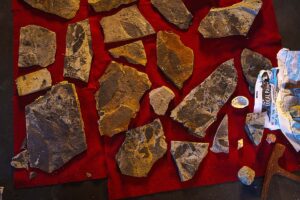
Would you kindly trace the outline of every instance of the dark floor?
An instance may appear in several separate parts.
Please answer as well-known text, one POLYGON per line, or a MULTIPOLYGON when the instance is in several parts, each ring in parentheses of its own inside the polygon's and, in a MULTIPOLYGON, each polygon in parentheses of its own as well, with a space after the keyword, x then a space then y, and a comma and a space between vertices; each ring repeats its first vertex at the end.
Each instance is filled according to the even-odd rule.
MULTIPOLYGON (((5 186, 4 196, 4 200, 91 200, 96 199, 98 200, 107 199, 107 180, 102 180, 90 182, 66 184, 57 186, 20 190, 13 189, 12 178, 12 169, 9 165, 9 161, 12 156, 13 148, 12 107, 12 86, 13 84, 12 75, 12 16, 10 10, 10 4, 11 0, 1 0, 0 7, 0 94, 0 186, 5 186)), ((259 200, 262 183, 262 178, 256 180, 252 187, 247 187, 243 186, 239 183, 230 183, 214 186, 197 188, 142 197, 135 199, 143 200, 170 199, 183 200, 190 199, 213 200, 234 200, 238 199, 245 200, 259 200)), ((283 37, 283 45, 288 48, 295 50, 300 50, 300 0, 274 0, 274 4, 280 31, 283 37)), ((280 177, 275 177, 272 182, 269 199, 274 200, 300 200, 300 188, 298 184, 280 177)))

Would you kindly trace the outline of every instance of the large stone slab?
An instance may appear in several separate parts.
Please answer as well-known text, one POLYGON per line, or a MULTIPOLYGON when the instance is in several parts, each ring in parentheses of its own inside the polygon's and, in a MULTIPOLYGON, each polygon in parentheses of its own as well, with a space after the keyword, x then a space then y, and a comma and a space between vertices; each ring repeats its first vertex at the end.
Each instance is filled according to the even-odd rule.
POLYGON ((205 18, 201 22, 198 29, 201 34, 202 34, 204 38, 218 38, 236 35, 248 36, 247 35, 254 21, 262 6, 262 0, 243 0, 243 1, 232 5, 232 6, 220 8, 212 8, 205 18))
POLYGON ((212 152, 217 153, 229 153, 229 145, 228 128, 228 115, 225 115, 225 116, 221 122, 218 128, 214 138, 212 147, 210 149, 212 152))
POLYGON ((146 177, 150 171, 152 167, 158 160, 164 156, 167 150, 167 145, 162 125, 160 120, 156 118, 153 122, 137 128, 126 132, 126 138, 124 142, 116 155, 116 161, 119 167, 122 174, 135 177, 146 177))
POLYGON ((124 41, 141 38, 150 35, 155 34, 155 31, 151 25, 143 16, 140 12, 136 5, 125 8, 113 15, 102 18, 100 22, 104 33, 104 42, 107 43, 117 42, 124 41))
POLYGON ((262 55, 249 49, 244 49, 241 55, 241 63, 243 71, 243 73, 248 83, 250 92, 254 95, 256 81, 260 71, 263 70, 269 70, 272 68, 272 64, 270 60, 262 55))
POLYGON ((206 129, 216 120, 217 115, 219 111, 229 99, 235 90, 237 83, 237 72, 234 66, 233 59, 222 64, 203 82, 198 86, 192 90, 176 108, 172 111, 171 116, 174 120, 184 125, 188 129, 190 133, 198 137, 204 137, 206 129))
POLYGON ((34 25, 28 25, 21 28, 20 31, 19 55, 18 60, 18 67, 25 67, 36 66, 46 67, 55 62, 56 46, 56 33, 45 28, 40 26, 34 25))
POLYGON ((88 0, 88 3, 92 6, 95 11, 96 12, 100 12, 109 11, 113 9, 117 8, 122 5, 131 4, 129 3, 137 2, 137 0, 88 0))
POLYGON ((142 41, 140 40, 132 43, 131 43, 118 47, 110 49, 109 52, 114 58, 124 58, 130 63, 135 64, 139 64, 145 66, 147 63, 147 59, 145 49, 142 41))
POLYGON ((208 153, 208 150, 209 144, 207 143, 185 142, 181 141, 171 141, 171 154, 176 164, 180 179, 182 182, 187 181, 192 179, 197 171, 201 162, 205 158, 208 153))
POLYGON ((194 54, 192 49, 184 45, 180 39, 180 37, 174 33, 165 31, 159 31, 157 35, 157 65, 166 76, 168 78, 180 89, 182 88, 185 81, 189 79, 193 72, 194 64, 194 54))
POLYGON ((186 7, 182 0, 151 0, 152 5, 163 15, 165 19, 179 28, 184 30, 188 29, 190 25, 193 18, 193 16, 186 7))
POLYGON ((92 40, 89 22, 89 20, 87 19, 76 23, 69 24, 66 37, 66 51, 64 63, 64 77, 67 77, 77 79, 87 83, 89 79, 90 72, 93 55, 92 44, 92 40))
POLYGON ((22 0, 27 3, 34 8, 38 9, 45 12, 57 15, 58 16, 66 19, 70 19, 74 18, 76 14, 79 9, 80 5, 80 0, 22 0))
POLYGON ((53 86, 51 90, 43 96, 38 98, 32 103, 26 106, 25 111, 26 117, 27 149, 29 156, 30 168, 37 168, 45 172, 50 173, 60 168, 73 158, 87 149, 87 146, 85 137, 84 126, 81 114, 79 101, 77 95, 74 84, 71 84, 67 82, 62 82, 53 86))
POLYGON ((17 89, 18 93, 19 96, 23 96, 27 95, 40 91, 45 90, 51 87, 52 85, 52 80, 50 72, 45 68, 19 77, 16 80, 17 89))
POLYGON ((97 109, 100 118, 98 124, 99 122, 99 128, 100 134, 112 137, 114 135, 128 130, 129 123, 136 115, 140 108, 140 100, 146 91, 150 89, 151 83, 149 79, 147 74, 140 72, 133 68, 115 62, 111 62, 107 68, 104 75, 99 79, 100 88, 95 95, 97 109))

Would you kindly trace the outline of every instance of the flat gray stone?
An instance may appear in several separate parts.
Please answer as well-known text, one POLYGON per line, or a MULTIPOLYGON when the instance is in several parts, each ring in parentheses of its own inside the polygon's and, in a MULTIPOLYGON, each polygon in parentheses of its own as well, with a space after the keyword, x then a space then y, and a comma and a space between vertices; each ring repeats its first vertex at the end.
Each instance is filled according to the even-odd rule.
POLYGON ((155 34, 155 31, 151 25, 143 16, 140 12, 136 5, 125 8, 113 15, 102 18, 100 22, 104 33, 104 42, 107 43, 117 42, 124 41, 141 38, 147 36, 155 34))
POLYGON ((201 138, 205 136, 205 131, 216 119, 219 111, 229 99, 235 90, 237 83, 237 72, 234 66, 233 59, 222 64, 203 82, 191 91, 177 107, 172 111, 171 116, 174 120, 184 125, 188 129, 190 133, 196 136, 201 138))
POLYGON ((253 143, 254 144, 257 146, 261 143, 263 135, 265 122, 265 116, 268 114, 265 112, 261 113, 248 113, 246 118, 245 127, 245 131, 247 132, 248 136, 253 143))
POLYGON ((160 120, 156 118, 153 122, 126 132, 126 136, 125 140, 116 155, 116 161, 122 174, 135 177, 146 177, 150 171, 152 167, 158 160, 164 156, 167 150, 167 145, 162 125, 160 120))
POLYGON ((34 25, 29 25, 21 28, 20 31, 19 56, 18 61, 18 66, 22 68, 25 67, 37 66, 46 67, 54 63, 55 62, 56 46, 56 33, 45 28, 40 26, 34 25))
POLYGON ((76 23, 69 24, 66 37, 66 51, 64 63, 64 77, 67 77, 77 79, 87 83, 89 79, 90 72, 93 55, 92 44, 92 40, 89 22, 89 20, 87 19, 76 23))
POLYGON ((31 168, 36 168, 48 173, 51 173, 60 168, 73 158, 87 149, 87 146, 85 137, 84 126, 81 114, 79 101, 77 95, 74 84, 69 83, 64 81, 53 86, 52 89, 43 96, 38 98, 32 103, 26 106, 25 111, 26 117, 27 149, 29 156, 29 163, 31 168))
POLYGON ((182 182, 190 180, 194 177, 195 174, 198 170, 199 166, 202 161, 206 156, 208 154, 208 150, 209 144, 207 143, 185 142, 181 141, 171 141, 171 154, 176 164, 178 171, 180 179, 182 182))
POLYGON ((212 147, 210 149, 212 152, 217 153, 229 153, 229 145, 228 128, 228 115, 225 115, 225 116, 221 122, 218 128, 214 138, 212 147))
POLYGON ((152 5, 163 15, 165 19, 179 28, 185 30, 189 28, 189 27, 192 22, 193 16, 186 7, 182 0, 151 0, 152 5))
POLYGON ((243 1, 232 5, 232 6, 220 8, 212 8, 205 18, 201 22, 198 31, 202 34, 204 38, 218 38, 237 35, 247 36, 248 33, 254 21, 262 6, 262 0, 243 0, 243 1))

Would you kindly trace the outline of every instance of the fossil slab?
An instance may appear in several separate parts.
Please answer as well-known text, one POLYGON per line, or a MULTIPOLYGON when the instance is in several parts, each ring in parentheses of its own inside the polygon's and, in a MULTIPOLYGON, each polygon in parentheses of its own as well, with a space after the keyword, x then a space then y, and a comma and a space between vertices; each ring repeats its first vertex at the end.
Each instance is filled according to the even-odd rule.
POLYGON ((245 185, 251 185, 253 183, 255 176, 255 171, 251 169, 251 168, 247 166, 243 166, 238 172, 238 177, 242 184, 243 183, 245 185))
POLYGON ((205 158, 208 153, 208 149, 209 145, 208 143, 198 143, 194 142, 176 141, 171 141, 171 154, 176 164, 178 171, 180 179, 182 182, 187 181, 193 178, 198 169, 200 164, 204 158, 205 158))
POLYGON ((135 64, 139 64, 145 66, 147 62, 146 52, 145 51, 143 43, 140 39, 139 41, 131 43, 118 47, 114 48, 109 50, 109 53, 115 58, 124 58, 130 63, 135 64))
POLYGON ((169 106, 170 101, 173 99, 174 99, 175 95, 173 91, 167 87, 166 86, 162 86, 162 87, 152 90, 149 95, 150 101, 151 106, 153 107, 154 111, 157 115, 165 115, 166 112, 169 106))
POLYGON ((212 152, 217 153, 229 153, 229 146, 228 129, 228 115, 225 115, 225 116, 221 122, 221 123, 219 126, 215 135, 212 147, 210 149, 212 152))
POLYGON ((20 152, 20 153, 13 157, 11 163, 10 163, 12 167, 16 168, 17 169, 27 169, 29 168, 28 164, 29 166, 29 157, 27 149, 20 152))
POLYGON ((241 55, 241 63, 243 71, 243 73, 248 83, 250 92, 253 94, 254 94, 255 87, 256 81, 260 71, 263 70, 268 70, 272 68, 272 64, 270 60, 262 55, 258 53, 248 49, 244 49, 241 55))
POLYGON ((90 72, 92 59, 93 58, 92 41, 90 27, 88 19, 75 23, 69 24, 67 32, 66 41, 66 51, 64 65, 64 77, 67 77, 77 79, 87 83, 89 79, 90 72))
POLYGON ((202 34, 204 38, 218 38, 236 35, 241 35, 246 36, 248 33, 254 21, 262 6, 262 0, 244 0, 229 7, 217 8, 212 8, 207 15, 201 22, 198 30, 202 34))
POLYGON ((26 118, 27 148, 29 155, 30 168, 37 168, 45 172, 50 173, 60 168, 74 157, 87 149, 87 146, 85 137, 84 126, 81 114, 79 101, 77 95, 74 84, 71 84, 67 82, 62 82, 53 86, 52 89, 43 96, 38 98, 32 103, 26 106, 25 110, 26 118))
POLYGON ((131 4, 129 3, 137 2, 137 0, 88 0, 88 3, 92 6, 96 13, 97 12, 102 12, 109 11, 113 9, 117 8, 122 5, 131 4))
POLYGON ((19 77, 16 79, 16 83, 19 97, 20 96, 24 96, 30 94, 47 89, 51 87, 52 85, 52 81, 50 72, 45 68, 19 77))
POLYGON ((152 167, 158 160, 164 156, 167 150, 167 145, 162 125, 160 120, 158 118, 152 122, 143 126, 136 128, 126 132, 126 138, 124 142, 116 155, 116 161, 119 167, 122 174, 135 177, 147 177, 148 174, 152 167))
POLYGON ((45 28, 40 26, 34 25, 29 25, 21 28, 20 31, 19 56, 18 59, 18 66, 23 68, 24 67, 36 66, 46 67, 55 62, 56 46, 56 33, 45 28))
POLYGON ((66 19, 70 19, 74 18, 76 14, 79 9, 80 5, 80 0, 34 0, 24 0, 24 1, 34 8, 38 9, 45 12, 53 14, 66 19))
POLYGON ((107 43, 117 42, 124 41, 141 38, 150 35, 155 34, 155 31, 151 25, 143 16, 140 12, 136 5, 125 8, 113 15, 105 17, 104 16, 100 22, 104 33, 104 42, 107 43))
POLYGON ((262 112, 264 113, 248 113, 246 118, 245 129, 251 141, 257 146, 260 144, 263 136, 265 122, 266 112, 262 112))
POLYGON ((173 24, 179 28, 184 30, 188 29, 190 25, 193 18, 193 16, 186 7, 182 0, 151 0, 152 5, 166 18, 166 20, 173 24))
POLYGON ((168 78, 180 89, 182 88, 185 81, 190 78, 193 72, 194 64, 194 54, 192 49, 184 45, 180 39, 180 37, 174 33, 170 32, 163 31, 159 31, 157 35, 157 65, 166 76, 168 78))
POLYGON ((219 111, 229 99, 235 90, 237 83, 237 72, 234 66, 233 59, 222 64, 203 82, 191 91, 177 107, 171 112, 171 117, 178 122, 183 124, 188 129, 190 133, 198 137, 204 137, 206 129, 216 120, 217 115, 219 111))
POLYGON ((119 133, 127 130, 131 119, 135 118, 136 114, 140 108, 140 100, 146 91, 150 89, 151 83, 149 79, 147 74, 140 72, 135 69, 115 62, 111 62, 107 68, 104 75, 99 79, 100 88, 95 95, 97 105, 98 114, 100 118, 98 124, 99 122, 99 130, 101 135, 112 136, 119 133))

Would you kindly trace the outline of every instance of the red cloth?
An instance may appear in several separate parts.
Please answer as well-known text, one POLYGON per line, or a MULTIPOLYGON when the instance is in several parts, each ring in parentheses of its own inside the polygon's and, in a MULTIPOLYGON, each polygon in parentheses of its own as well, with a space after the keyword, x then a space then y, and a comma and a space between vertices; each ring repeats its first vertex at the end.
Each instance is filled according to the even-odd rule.
MULTIPOLYGON (((93 49, 95 54, 89 84, 85 85, 79 82, 75 82, 81 104, 88 144, 88 151, 74 159, 63 168, 51 175, 39 172, 36 179, 29 181, 28 174, 25 170, 16 170, 14 178, 17 187, 25 187, 47 185, 88 179, 84 173, 90 172, 94 178, 105 178, 107 168, 109 195, 110 199, 130 197, 197 186, 221 183, 236 180, 236 173, 241 166, 247 165, 253 168, 259 176, 263 175, 273 145, 268 145, 264 139, 260 147, 254 147, 246 135, 243 127, 246 113, 252 111, 251 109, 240 111, 233 109, 229 103, 221 110, 216 123, 208 129, 207 136, 202 140, 188 134, 186 129, 181 125, 170 119, 169 114, 193 88, 199 84, 216 69, 216 67, 228 59, 235 58, 235 65, 238 71, 239 83, 234 96, 239 95, 247 96, 250 100, 250 108, 253 108, 253 99, 249 93, 247 84, 242 74, 240 63, 240 52, 246 47, 259 52, 270 58, 276 67, 276 54, 281 47, 280 38, 278 32, 271 0, 264 0, 263 8, 255 21, 248 38, 238 36, 220 39, 204 39, 197 30, 199 23, 212 6, 226 6, 239 1, 237 0, 223 0, 219 1, 207 0, 200 1, 192 0, 185 0, 187 6, 194 16, 193 24, 187 32, 180 31, 165 21, 151 5, 149 0, 140 0, 138 4, 142 13, 154 27, 156 31, 163 30, 170 30, 180 35, 183 42, 194 50, 195 58, 195 68, 191 79, 187 81, 181 91, 175 88, 162 74, 156 66, 156 37, 152 36, 142 39, 145 45, 148 61, 146 68, 130 65, 148 74, 154 88, 165 85, 171 88, 176 93, 176 99, 171 103, 169 111, 166 116, 161 117, 169 149, 171 140, 195 141, 212 143, 213 137, 217 127, 226 112, 229 116, 230 155, 209 153, 202 163, 194 179, 185 183, 180 182, 175 165, 168 150, 167 154, 154 165, 147 178, 134 178, 121 175, 114 158, 126 135, 120 134, 111 138, 99 136, 97 125, 97 114, 95 108, 94 92, 99 88, 97 80, 104 72, 111 59, 106 50, 111 47, 126 43, 126 42, 110 45, 104 45, 102 32, 99 25, 101 17, 114 14, 117 10, 100 14, 95 13, 87 4, 87 0, 82 0, 80 11, 73 20, 67 21, 55 16, 34 9, 19 0, 13 0, 14 24, 14 78, 34 70, 32 69, 18 69, 17 63, 20 27, 30 24, 35 24, 43 26, 57 33, 58 48, 55 63, 47 68, 51 71, 54 83, 62 82, 63 63, 65 48, 65 36, 68 24, 82 20, 89 16, 93 40, 93 49), (236 151, 237 142, 239 138, 244 138, 244 149, 236 151)), ((15 90, 14 101, 14 121, 15 153, 18 153, 25 133, 24 107, 44 92, 19 98, 15 90)), ((150 122, 157 118, 150 106, 148 94, 141 100, 141 109, 136 118, 131 122, 130 129, 150 122)), ((297 169, 300 161, 298 155, 279 131, 276 133, 280 142, 288 146, 282 165, 289 170, 297 169)))

